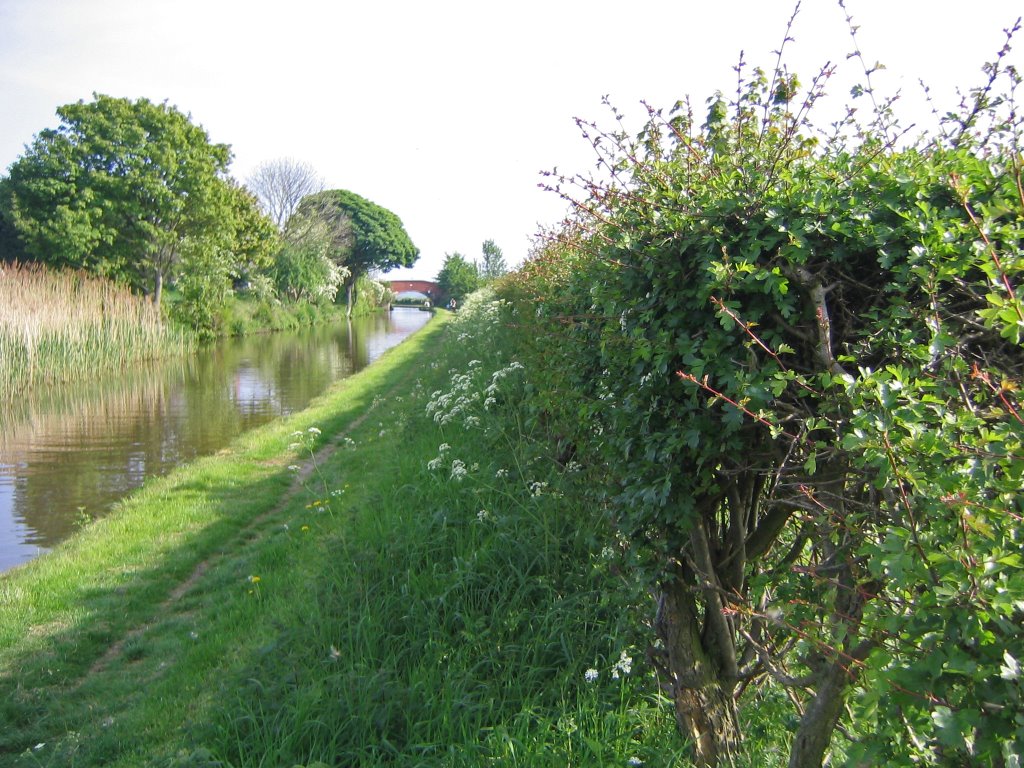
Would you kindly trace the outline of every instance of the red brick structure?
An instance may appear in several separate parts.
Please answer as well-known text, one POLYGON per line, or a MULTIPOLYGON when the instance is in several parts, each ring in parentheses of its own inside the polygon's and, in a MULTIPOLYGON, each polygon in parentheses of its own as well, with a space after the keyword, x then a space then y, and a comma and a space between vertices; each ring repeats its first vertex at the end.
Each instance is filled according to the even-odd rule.
POLYGON ((389 281, 390 288, 397 294, 413 291, 421 293, 427 296, 432 300, 436 300, 440 293, 439 287, 437 283, 429 281, 411 280, 394 280, 396 281, 389 281))

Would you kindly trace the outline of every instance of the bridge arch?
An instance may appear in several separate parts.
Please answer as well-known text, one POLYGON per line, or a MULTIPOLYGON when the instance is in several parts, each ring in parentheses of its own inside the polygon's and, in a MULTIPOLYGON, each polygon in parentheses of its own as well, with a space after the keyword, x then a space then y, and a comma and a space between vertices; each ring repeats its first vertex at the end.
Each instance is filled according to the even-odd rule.
POLYGON ((395 280, 389 281, 390 289, 397 294, 401 294, 407 292, 417 292, 425 295, 433 301, 436 301, 439 297, 441 292, 438 284, 432 281, 414 280, 395 280))

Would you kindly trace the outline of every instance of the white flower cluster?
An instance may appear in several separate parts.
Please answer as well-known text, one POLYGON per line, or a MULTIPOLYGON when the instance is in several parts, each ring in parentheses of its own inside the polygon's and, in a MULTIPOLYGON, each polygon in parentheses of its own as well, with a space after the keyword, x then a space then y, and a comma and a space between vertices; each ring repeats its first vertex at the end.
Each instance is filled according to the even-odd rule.
MULTIPOLYGON (((612 679, 618 679, 622 676, 631 674, 633 660, 624 649, 620 654, 619 660, 612 666, 611 675, 612 679)), ((587 669, 584 673, 584 678, 588 683, 592 683, 598 680, 600 674, 597 669, 592 667, 587 669)))
POLYGON ((448 443, 442 443, 438 449, 438 456, 428 462, 427 466, 429 471, 435 471, 445 466, 446 460, 445 454, 452 448, 448 443))
POLYGON ((463 460, 455 458, 451 459, 450 464, 448 453, 452 447, 447 443, 443 443, 439 446, 438 455, 427 463, 427 470, 434 472, 446 468, 449 472, 449 479, 459 481, 465 479, 470 473, 478 471, 480 467, 478 463, 467 466, 463 460))
POLYGON ((613 679, 619 679, 620 675, 624 675, 628 676, 631 672, 633 659, 623 650, 618 661, 613 665, 611 675, 613 679))
POLYGON ((494 289, 486 288, 469 296, 456 316, 452 320, 457 340, 461 343, 471 342, 476 338, 490 339, 499 327, 510 305, 506 300, 495 299, 494 289))
POLYGON ((452 463, 450 469, 450 478, 457 481, 460 481, 466 477, 468 473, 467 467, 463 461, 455 458, 452 463))
POLYGON ((516 360, 491 373, 489 379, 483 369, 481 360, 471 360, 465 372, 452 372, 450 387, 446 390, 437 390, 433 392, 426 406, 426 413, 437 423, 443 426, 459 421, 465 429, 473 429, 482 427, 480 415, 483 411, 487 411, 497 403, 497 396, 500 392, 503 381, 516 372, 524 370, 524 366, 516 360))

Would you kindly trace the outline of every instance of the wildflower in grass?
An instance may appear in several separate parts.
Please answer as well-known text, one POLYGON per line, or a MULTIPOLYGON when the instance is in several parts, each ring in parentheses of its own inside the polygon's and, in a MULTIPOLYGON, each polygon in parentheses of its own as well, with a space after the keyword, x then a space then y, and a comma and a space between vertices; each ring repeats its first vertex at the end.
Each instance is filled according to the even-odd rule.
POLYGON ((332 644, 329 649, 329 658, 331 661, 335 661, 339 660, 341 656, 341 652, 332 644))
POLYGON ((451 473, 450 477, 456 481, 460 481, 466 477, 468 473, 465 463, 459 459, 455 459, 452 463, 451 468, 451 473))
POLYGON ((336 498, 342 496, 345 492, 345 487, 340 489, 335 489, 330 492, 330 496, 336 498))
POLYGON ((627 760, 627 765, 633 767, 641 766, 645 763, 639 757, 633 756, 627 760))
POLYGON ((599 678, 599 673, 597 669, 593 668, 588 668, 584 674, 584 679, 589 683, 593 683, 599 678))
POLYGON ((293 472, 297 472, 302 468, 298 465, 293 464, 288 466, 288 470, 292 471, 293 472))
POLYGON ((308 525, 305 525, 301 526, 300 530, 305 533, 310 531, 310 526, 308 525))
POLYGON ((248 594, 254 594, 257 600, 261 600, 260 584, 261 580, 260 575, 251 575, 248 577, 248 581, 252 586, 252 588, 248 590, 248 594))
POLYGON ((450 450, 451 446, 447 443, 443 443, 439 446, 438 450, 440 454, 443 454, 449 450, 450 450))
POLYGON ((316 427, 311 427, 307 429, 308 434, 315 436, 322 435, 321 430, 316 427))
POLYGON ((486 509, 481 509, 477 514, 477 518, 480 523, 485 523, 493 520, 494 518, 492 513, 486 509))
POLYGON ((509 477, 509 471, 504 468, 499 468, 495 474, 496 479, 501 479, 509 477))
POLYGON ((538 481, 530 484, 531 496, 535 497, 539 497, 543 495, 548 486, 548 482, 542 482, 538 481))
POLYGON ((341 443, 347 447, 355 447, 356 443, 352 438, 346 436, 342 439, 341 443))
POLYGON ((443 465, 444 459, 440 456, 438 456, 428 462, 427 466, 429 471, 435 471, 441 468, 443 465))
POLYGON ((565 466, 566 472, 570 473, 574 473, 578 472, 582 469, 582 465, 575 461, 576 460, 572 460, 565 466))
POLYGON ((294 451, 302 448, 303 447, 302 443, 294 442, 288 445, 288 450, 294 451))
POLYGON ((619 679, 620 675, 624 675, 628 676, 631 672, 633 659, 623 650, 618 661, 613 666, 611 675, 613 679, 619 679))

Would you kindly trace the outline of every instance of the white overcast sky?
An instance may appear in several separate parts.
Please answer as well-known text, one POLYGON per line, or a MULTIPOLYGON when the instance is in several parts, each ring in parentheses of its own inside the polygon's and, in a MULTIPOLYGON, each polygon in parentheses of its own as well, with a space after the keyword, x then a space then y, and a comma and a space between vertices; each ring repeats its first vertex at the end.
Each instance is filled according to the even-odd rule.
MULTIPOLYGON (((700 108, 711 92, 735 88, 733 68, 742 49, 748 63, 770 69, 794 4, 775 0, 521 0, 503 3, 472 0, 0 0, 0 174, 8 168, 41 129, 57 126, 56 107, 100 94, 172 103, 233 150, 232 174, 241 181, 261 162, 287 156, 312 163, 330 188, 347 188, 397 213, 422 253, 418 265, 401 276, 433 278, 448 251, 478 258, 483 239, 495 239, 512 265, 523 260, 538 226, 559 222, 565 207, 556 197, 537 188, 541 170, 588 171, 593 158, 572 120, 577 116, 610 124, 600 99, 605 94, 632 120, 642 120, 641 99, 666 108, 688 94, 700 108)), ((981 65, 992 58, 1024 5, 1006 0, 847 0, 865 57, 887 65, 874 84, 886 94, 902 89, 906 112, 921 118, 919 78, 930 84, 937 102, 947 109, 955 104, 955 86, 965 89, 982 81, 981 65)), ((857 71, 844 14, 835 0, 804 0, 787 49, 787 65, 806 83, 829 60, 842 66, 829 98, 837 108, 857 71)), ((1022 70, 1023 37, 1010 59, 1022 70)))

